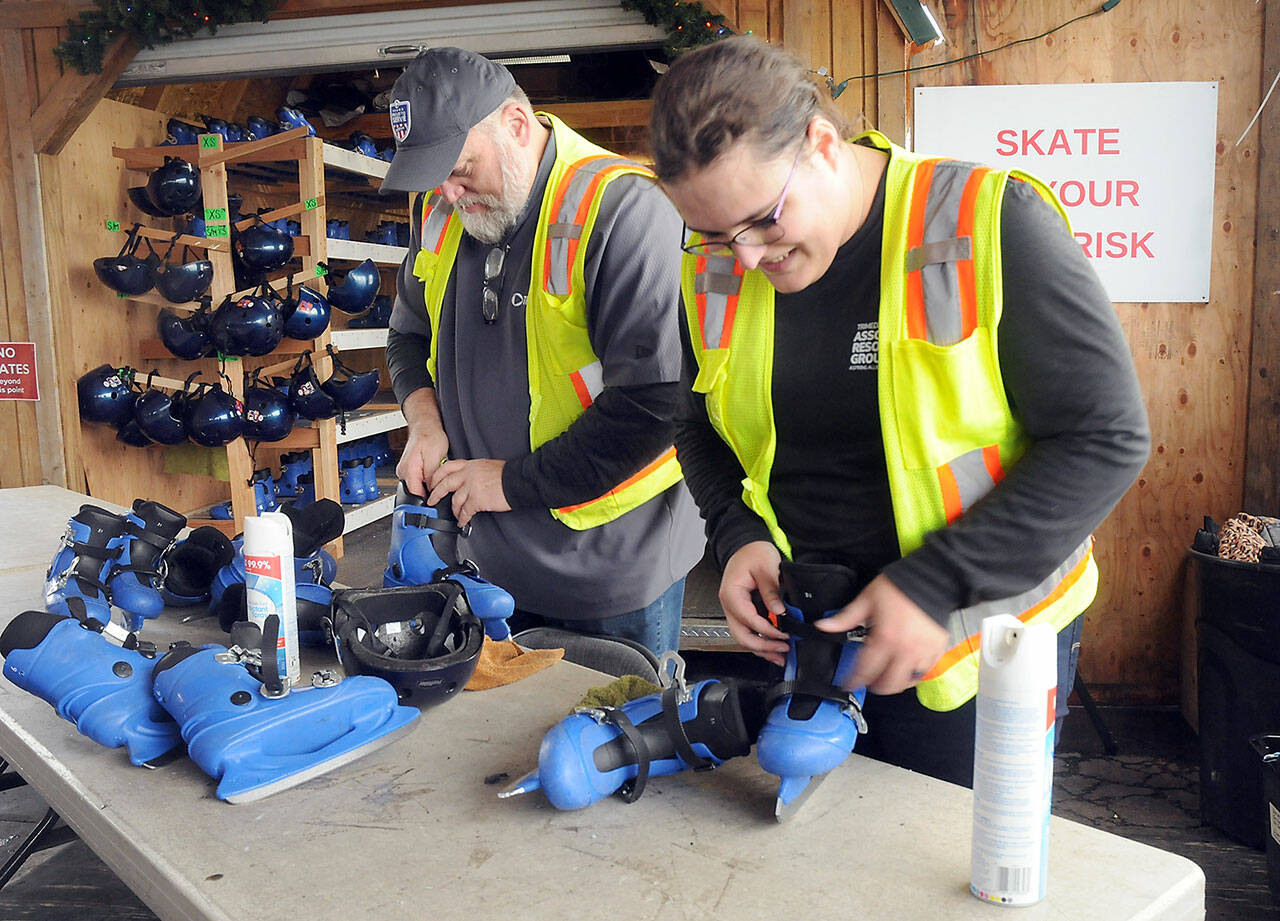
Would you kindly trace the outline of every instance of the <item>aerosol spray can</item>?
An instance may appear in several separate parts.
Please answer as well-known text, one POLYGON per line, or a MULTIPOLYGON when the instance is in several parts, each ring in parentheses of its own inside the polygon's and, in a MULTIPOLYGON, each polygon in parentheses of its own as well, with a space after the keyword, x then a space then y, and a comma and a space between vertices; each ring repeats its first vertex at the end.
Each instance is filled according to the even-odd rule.
POLYGON ((976 718, 972 848, 970 890, 982 900, 1009 906, 1031 905, 1045 898, 1047 884, 1049 823, 1052 783, 1057 672, 1056 633, 1050 624, 1027 625, 1009 614, 985 618, 982 627, 976 718))
POLYGON ((279 616, 280 632, 277 648, 277 658, 279 674, 286 687, 298 684, 301 677, 297 629, 296 592, 292 527, 290 519, 281 512, 268 512, 245 518, 243 548, 246 578, 246 603, 249 619, 261 627, 270 614, 279 616))

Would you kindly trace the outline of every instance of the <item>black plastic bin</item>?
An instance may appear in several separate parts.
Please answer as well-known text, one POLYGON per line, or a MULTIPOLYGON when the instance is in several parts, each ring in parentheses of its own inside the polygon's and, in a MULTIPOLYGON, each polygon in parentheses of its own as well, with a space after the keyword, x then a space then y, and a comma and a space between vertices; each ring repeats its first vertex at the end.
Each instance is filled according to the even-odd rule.
POLYGON ((1269 835, 1264 796, 1262 764, 1250 745, 1250 737, 1280 728, 1280 565, 1242 563, 1190 550, 1191 560, 1199 578, 1198 659, 1198 698, 1201 754, 1200 767, 1200 796, 1202 820, 1240 842, 1262 850, 1269 835))
POLYGON ((1267 826, 1266 849, 1269 887, 1274 901, 1280 904, 1280 733, 1265 733, 1250 737, 1250 743, 1260 757, 1264 778, 1265 804, 1263 808, 1267 826))

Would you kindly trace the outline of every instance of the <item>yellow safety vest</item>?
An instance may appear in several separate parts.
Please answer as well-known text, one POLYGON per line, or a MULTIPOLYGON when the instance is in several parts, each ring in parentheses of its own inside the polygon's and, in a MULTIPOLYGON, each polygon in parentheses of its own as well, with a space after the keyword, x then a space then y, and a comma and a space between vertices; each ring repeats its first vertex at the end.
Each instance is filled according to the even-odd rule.
MULTIPOLYGON (((565 431, 603 389, 602 367, 590 344, 586 319, 585 255, 606 185, 620 174, 653 175, 650 171, 587 141, 550 114, 537 113, 551 122, 555 140, 555 159, 543 197, 534 244, 526 319, 527 358, 530 402, 530 449, 535 449, 565 431)), ((424 297, 432 332, 427 368, 435 380, 439 323, 445 292, 463 232, 462 223, 438 189, 427 194, 422 213, 421 244, 413 266, 413 275, 424 284, 424 297)), ((549 510, 555 518, 573 529, 583 530, 602 525, 662 493, 682 477, 673 446, 602 496, 582 503, 549 510)))
MULTIPOLYGON (((996 171, 970 163, 918 156, 897 147, 876 131, 858 136, 892 155, 887 168, 879 314, 878 402, 897 537, 903 556, 920 546, 928 533, 951 524, 998 483, 1028 447, 1028 437, 1009 409, 999 368, 996 332, 1002 309, 1000 212, 1006 181, 1011 176, 1028 182, 1067 219, 1050 189, 1031 175, 1012 170, 996 171)), ((774 288, 760 270, 745 271, 729 253, 684 257, 681 291, 699 370, 692 389, 705 395, 709 420, 744 468, 743 501, 763 520, 784 557, 791 558, 791 547, 769 502, 768 491, 776 443, 771 397, 774 330, 774 288)), ((1059 630, 1080 614, 1094 597, 1098 578, 1089 537, 1042 583, 1015 597, 987 601, 949 614, 950 647, 916 688, 923 706, 940 711, 955 709, 976 694, 981 620, 994 614, 1011 613, 1028 623, 1049 622, 1059 630)))

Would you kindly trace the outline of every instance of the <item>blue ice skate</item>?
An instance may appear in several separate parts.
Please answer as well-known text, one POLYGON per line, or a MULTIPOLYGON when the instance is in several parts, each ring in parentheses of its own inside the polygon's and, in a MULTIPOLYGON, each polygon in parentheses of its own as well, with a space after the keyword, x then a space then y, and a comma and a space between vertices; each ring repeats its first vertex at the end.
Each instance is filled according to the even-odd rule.
POLYGON ((512 783, 498 795, 504 798, 541 789, 556 809, 582 809, 616 792, 629 804, 641 796, 649 779, 690 770, 711 770, 730 758, 748 753, 759 723, 758 708, 742 706, 739 685, 730 680, 708 679, 687 687, 683 680, 683 661, 671 653, 663 662, 673 660, 678 663, 675 679, 664 691, 629 701, 620 707, 582 708, 550 729, 541 742, 537 769, 512 783))
MULTIPOLYGON (((514 598, 507 591, 482 579, 475 564, 467 559, 447 565, 433 540, 433 534, 441 534, 444 542, 466 532, 458 527, 451 517, 426 504, 426 499, 410 492, 401 480, 397 488, 392 520, 392 534, 388 565, 384 572, 383 587, 418 585, 448 580, 459 584, 463 589, 467 604, 484 626, 486 635, 495 640, 505 640, 511 636, 506 620, 515 610, 514 598)), ((445 554, 457 560, 456 550, 445 554)))
POLYGON ((126 747, 132 764, 141 766, 182 745, 178 726, 152 696, 152 673, 157 661, 137 649, 127 649, 107 642, 96 619, 84 622, 45 611, 25 611, 14 618, 0 635, 0 653, 4 658, 3 673, 11 682, 50 704, 61 717, 73 723, 82 734, 108 748, 126 747))
POLYGON ((782 682, 770 690, 766 705, 770 713, 757 741, 756 754, 761 768, 781 778, 774 815, 782 822, 789 818, 816 786, 814 782, 845 761, 852 750, 859 732, 867 731, 861 712, 865 688, 850 692, 843 689, 853 673, 861 641, 855 636, 823 633, 812 626, 815 621, 837 612, 853 599, 860 587, 852 570, 837 565, 782 562, 779 579, 787 614, 776 618, 778 627, 788 633, 790 644, 782 682))

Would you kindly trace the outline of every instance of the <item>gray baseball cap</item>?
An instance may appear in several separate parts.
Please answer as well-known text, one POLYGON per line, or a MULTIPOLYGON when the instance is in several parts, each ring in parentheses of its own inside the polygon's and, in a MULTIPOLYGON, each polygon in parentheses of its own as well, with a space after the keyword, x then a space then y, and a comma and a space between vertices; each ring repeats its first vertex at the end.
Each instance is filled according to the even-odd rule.
POLYGON ((392 131, 396 141, 396 152, 380 188, 380 192, 402 191, 417 192, 436 188, 446 179, 456 164, 470 129, 499 107, 516 88, 514 79, 506 68, 478 54, 455 47, 430 48, 413 60, 394 84, 389 112, 392 131))

